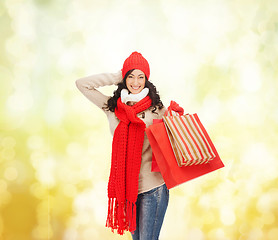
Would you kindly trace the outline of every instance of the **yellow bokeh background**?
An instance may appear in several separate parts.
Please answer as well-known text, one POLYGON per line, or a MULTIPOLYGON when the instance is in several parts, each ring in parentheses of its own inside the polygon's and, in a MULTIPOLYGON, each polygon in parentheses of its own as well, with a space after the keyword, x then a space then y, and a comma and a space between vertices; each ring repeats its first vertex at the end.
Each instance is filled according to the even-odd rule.
MULTIPOLYGON (((0 240, 66 240, 131 239, 130 233, 120 237, 105 227, 107 208, 106 190, 110 166, 111 143, 112 139, 105 115, 79 92, 75 85, 75 80, 81 77, 102 72, 116 72, 121 69, 124 60, 133 51, 140 51, 149 61, 151 70, 150 80, 155 84, 165 105, 174 99, 189 113, 197 113, 208 131, 224 163, 224 168, 186 183, 170 190, 170 201, 161 233, 160 240, 278 240, 278 140, 278 4, 276 0, 257 1, 245 0, 237 1, 221 0, 172 0, 135 0, 125 1, 101 0, 1 0, 0 5, 0 78, 1 82, 0 93, 0 240)), ((106 87, 100 90, 107 94, 112 94, 114 87, 106 87)))

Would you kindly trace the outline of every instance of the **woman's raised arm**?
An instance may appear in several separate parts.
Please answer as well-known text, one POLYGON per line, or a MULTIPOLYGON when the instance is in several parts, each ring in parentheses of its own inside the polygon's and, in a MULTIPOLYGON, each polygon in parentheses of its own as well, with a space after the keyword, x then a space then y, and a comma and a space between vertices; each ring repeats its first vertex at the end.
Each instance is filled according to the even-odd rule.
POLYGON ((101 87, 112 85, 114 84, 115 85, 122 81, 122 74, 121 70, 116 73, 105 73, 97 74, 82 78, 76 80, 75 82, 77 87, 85 97, 86 97, 92 102, 100 108, 102 109, 102 108, 109 98, 109 96, 104 95, 104 94, 97 90, 96 89, 96 88, 101 87))

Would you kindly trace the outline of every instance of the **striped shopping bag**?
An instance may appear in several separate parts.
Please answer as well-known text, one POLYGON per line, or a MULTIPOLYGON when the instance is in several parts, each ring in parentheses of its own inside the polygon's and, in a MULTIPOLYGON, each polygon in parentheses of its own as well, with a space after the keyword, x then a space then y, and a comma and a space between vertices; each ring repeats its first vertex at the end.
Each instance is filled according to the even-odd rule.
POLYGON ((212 142, 197 114, 173 115, 171 109, 168 108, 167 115, 163 116, 163 121, 165 125, 170 142, 178 164, 180 167, 207 163, 216 157, 216 156, 212 149, 214 147, 212 142))

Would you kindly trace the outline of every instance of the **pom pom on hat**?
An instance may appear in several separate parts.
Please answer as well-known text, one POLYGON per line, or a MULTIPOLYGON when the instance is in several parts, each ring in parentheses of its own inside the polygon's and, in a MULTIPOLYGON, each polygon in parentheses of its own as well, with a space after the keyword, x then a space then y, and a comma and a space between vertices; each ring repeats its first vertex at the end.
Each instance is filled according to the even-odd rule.
POLYGON ((132 53, 124 62, 122 70, 122 75, 123 79, 124 77, 129 70, 134 69, 138 69, 144 72, 147 78, 148 79, 149 79, 150 71, 149 65, 147 60, 142 56, 142 54, 135 51, 136 52, 132 52, 132 53))

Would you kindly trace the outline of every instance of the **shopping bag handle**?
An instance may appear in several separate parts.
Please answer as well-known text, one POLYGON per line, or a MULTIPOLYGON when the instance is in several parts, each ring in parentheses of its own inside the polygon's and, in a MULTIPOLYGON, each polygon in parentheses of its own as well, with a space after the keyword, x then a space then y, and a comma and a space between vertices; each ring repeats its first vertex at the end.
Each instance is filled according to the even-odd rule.
POLYGON ((179 115, 183 115, 184 114, 184 110, 183 108, 179 106, 179 104, 172 100, 171 101, 169 107, 167 109, 169 113, 170 116, 174 116, 172 115, 172 111, 174 111, 178 113, 179 115))

